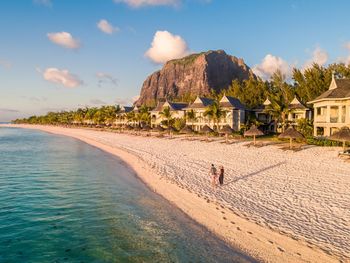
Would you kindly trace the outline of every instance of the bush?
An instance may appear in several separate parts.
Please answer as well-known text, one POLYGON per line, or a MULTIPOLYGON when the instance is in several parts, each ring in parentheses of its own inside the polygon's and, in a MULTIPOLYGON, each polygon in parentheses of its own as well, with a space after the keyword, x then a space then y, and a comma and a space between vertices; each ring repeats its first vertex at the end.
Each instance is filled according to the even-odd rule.
POLYGON ((333 141, 325 138, 319 138, 311 137, 307 137, 306 140, 307 144, 321 146, 342 146, 342 142, 333 141))
POLYGON ((176 118, 175 120, 174 118, 174 124, 173 122, 174 129, 175 127, 178 131, 185 127, 186 123, 185 119, 181 118, 176 118))

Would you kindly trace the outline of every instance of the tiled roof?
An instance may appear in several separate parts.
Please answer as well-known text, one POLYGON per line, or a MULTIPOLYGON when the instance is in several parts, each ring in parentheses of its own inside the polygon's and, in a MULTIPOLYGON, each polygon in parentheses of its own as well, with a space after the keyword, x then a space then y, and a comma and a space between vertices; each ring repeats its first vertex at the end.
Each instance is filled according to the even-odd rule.
POLYGON ((202 102, 196 102, 196 101, 188 106, 187 109, 204 108, 208 107, 208 106, 213 104, 214 100, 209 98, 201 97, 196 98, 198 99, 202 102))
POLYGON ((120 112, 121 113, 127 113, 132 111, 133 109, 133 107, 131 106, 123 106, 120 112))
POLYGON ((242 110, 246 108, 240 101, 239 99, 232 97, 228 96, 224 96, 227 98, 228 102, 224 101, 225 102, 220 102, 220 106, 226 108, 242 109, 242 110))
POLYGON ((350 79, 335 79, 336 87, 336 88, 328 90, 312 101, 315 101, 323 99, 329 99, 342 98, 346 98, 350 97, 350 79))
MULTIPOLYGON (((168 103, 171 111, 175 111, 182 110, 186 107, 188 106, 188 104, 180 102, 171 102, 167 101, 167 102, 168 103)), ((152 110, 152 111, 157 112, 162 111, 165 103, 166 103, 166 102, 162 102, 158 103, 157 107, 152 110)))

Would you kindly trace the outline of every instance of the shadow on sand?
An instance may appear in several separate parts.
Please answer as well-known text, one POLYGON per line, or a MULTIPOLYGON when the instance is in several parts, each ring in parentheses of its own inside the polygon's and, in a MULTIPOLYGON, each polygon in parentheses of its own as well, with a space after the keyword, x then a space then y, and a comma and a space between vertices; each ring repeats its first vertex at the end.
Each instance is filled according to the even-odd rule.
POLYGON ((284 161, 264 168, 254 172, 250 173, 246 175, 241 176, 230 181, 224 184, 224 186, 234 183, 240 180, 243 180, 248 178, 259 174, 263 172, 274 168, 282 165, 286 163, 286 161, 284 161))

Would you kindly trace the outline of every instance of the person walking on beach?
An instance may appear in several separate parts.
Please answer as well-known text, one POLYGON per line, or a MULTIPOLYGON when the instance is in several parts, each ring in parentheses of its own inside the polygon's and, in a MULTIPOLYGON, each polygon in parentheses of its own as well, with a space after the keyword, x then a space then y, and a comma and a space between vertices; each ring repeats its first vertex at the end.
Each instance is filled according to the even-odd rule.
POLYGON ((222 166, 220 166, 219 181, 220 186, 224 185, 223 184, 224 176, 224 167, 222 166))
POLYGON ((215 187, 216 189, 217 183, 217 170, 215 166, 213 165, 215 164, 211 164, 210 173, 209 173, 211 177, 211 183, 214 189, 215 187))

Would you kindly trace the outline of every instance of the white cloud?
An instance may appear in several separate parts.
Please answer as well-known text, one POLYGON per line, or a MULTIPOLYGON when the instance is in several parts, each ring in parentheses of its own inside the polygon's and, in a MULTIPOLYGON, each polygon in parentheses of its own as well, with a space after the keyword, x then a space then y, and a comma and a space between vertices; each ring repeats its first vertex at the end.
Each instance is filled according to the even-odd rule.
POLYGON ((174 6, 174 7, 178 6, 181 2, 181 0, 114 0, 115 3, 124 3, 130 6, 130 7, 137 8, 145 6, 174 6))
POLYGON ((172 59, 175 59, 183 57, 189 54, 189 50, 187 45, 183 38, 178 35, 174 35, 167 31, 157 31, 154 36, 153 40, 150 47, 145 54, 146 57, 150 58, 153 62, 161 64, 166 62, 172 59))
POLYGON ((48 33, 47 36, 49 39, 51 41, 56 44, 69 49, 76 49, 80 48, 80 41, 74 38, 73 38, 71 34, 67 32, 58 32, 54 33, 48 33))
POLYGON ((322 66, 326 64, 328 60, 328 53, 324 50, 319 47, 317 47, 313 50, 312 55, 312 57, 304 63, 302 69, 305 70, 311 67, 314 63, 319 65, 322 66))
POLYGON ((252 69, 255 74, 260 77, 264 79, 267 79, 271 77, 277 70, 280 70, 282 74, 286 75, 287 76, 291 73, 291 68, 286 61, 279 57, 269 54, 267 54, 264 58, 260 64, 255 65, 252 69))
MULTIPOLYGON (((56 68, 47 68, 42 74, 44 79, 50 82, 56 83, 62 85, 67 88, 74 88, 79 86, 83 84, 83 81, 79 79, 79 77, 73 74, 72 74, 67 70, 60 70, 56 68)), ((41 73, 41 69, 37 69, 37 71, 41 73)))
POLYGON ((97 27, 103 32, 107 34, 112 34, 119 31, 119 28, 117 27, 115 27, 106 20, 105 19, 101 19, 97 24, 97 27))
POLYGON ((110 74, 102 72, 99 72, 95 74, 98 79, 98 86, 101 87, 103 83, 109 83, 115 86, 119 85, 118 84, 118 79, 114 77, 110 74))

